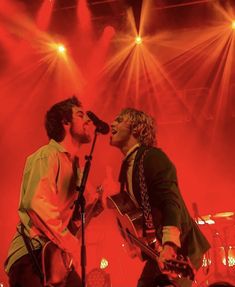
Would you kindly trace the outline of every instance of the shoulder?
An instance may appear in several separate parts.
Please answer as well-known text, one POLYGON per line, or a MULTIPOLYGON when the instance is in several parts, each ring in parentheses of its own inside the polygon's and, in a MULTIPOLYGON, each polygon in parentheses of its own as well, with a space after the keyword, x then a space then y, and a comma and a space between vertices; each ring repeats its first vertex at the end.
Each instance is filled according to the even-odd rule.
POLYGON ((48 144, 46 145, 45 145, 41 147, 28 157, 29 159, 32 158, 39 158, 48 157, 52 156, 52 157, 58 154, 59 152, 57 148, 56 150, 56 147, 52 145, 48 144))
POLYGON ((140 151, 140 157, 142 154, 146 154, 144 156, 144 161, 155 160, 157 159, 160 160, 168 162, 171 162, 168 156, 161 148, 154 147, 146 148, 148 147, 143 147, 140 151))
POLYGON ((158 171, 165 170, 175 170, 175 166, 174 165, 168 156, 162 149, 154 147, 149 148, 143 147, 141 147, 139 151, 137 162, 140 162, 142 156, 144 155, 143 161, 144 169, 150 172, 150 170, 158 171))
POLYGON ((61 152, 56 146, 49 143, 46 145, 42 146, 37 150, 33 153, 27 157, 26 164, 26 166, 31 166, 34 162, 35 164, 38 162, 57 162, 60 157, 61 152))

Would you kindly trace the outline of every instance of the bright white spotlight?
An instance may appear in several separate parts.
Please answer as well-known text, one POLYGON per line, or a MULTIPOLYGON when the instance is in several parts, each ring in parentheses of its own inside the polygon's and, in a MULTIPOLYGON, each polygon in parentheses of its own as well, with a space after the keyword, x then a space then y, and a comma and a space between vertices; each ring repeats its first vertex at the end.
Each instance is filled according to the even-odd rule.
POLYGON ((142 38, 140 36, 136 36, 135 41, 136 44, 139 45, 142 43, 142 38))
POLYGON ((102 258, 100 264, 100 269, 104 269, 108 267, 108 263, 109 264, 107 259, 106 258, 102 258))
POLYGON ((56 48, 58 52, 58 53, 63 54, 66 52, 66 49, 64 45, 59 43, 59 45, 58 43, 56 48))
POLYGON ((231 26, 234 31, 235 29, 235 20, 233 21, 232 22, 231 26))
POLYGON ((66 45, 64 45, 60 42, 52 42, 48 44, 50 53, 56 54, 61 57, 66 58, 67 56, 67 50, 65 46, 66 45))

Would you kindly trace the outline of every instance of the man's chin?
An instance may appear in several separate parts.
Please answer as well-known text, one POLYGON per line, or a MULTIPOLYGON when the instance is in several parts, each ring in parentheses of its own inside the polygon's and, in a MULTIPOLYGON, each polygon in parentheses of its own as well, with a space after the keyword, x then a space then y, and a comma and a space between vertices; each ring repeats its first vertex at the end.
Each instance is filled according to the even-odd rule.
POLYGON ((91 136, 89 135, 84 135, 79 138, 81 139, 79 139, 81 144, 84 144, 92 142, 91 141, 91 136))
POLYGON ((110 138, 110 142, 109 142, 111 146, 118 147, 118 143, 111 139, 110 138))

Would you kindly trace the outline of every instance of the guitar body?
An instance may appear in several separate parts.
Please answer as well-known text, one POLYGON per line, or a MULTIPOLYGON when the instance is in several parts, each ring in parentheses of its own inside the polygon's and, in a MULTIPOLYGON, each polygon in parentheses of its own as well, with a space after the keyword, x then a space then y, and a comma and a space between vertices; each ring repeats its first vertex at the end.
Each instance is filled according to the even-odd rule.
POLYGON ((134 241, 128 236, 129 232, 138 238, 143 238, 143 215, 141 210, 137 209, 135 205, 126 192, 122 194, 116 194, 112 196, 107 197, 107 203, 108 207, 114 210, 118 226, 122 236, 125 240, 127 244, 125 245, 128 253, 130 257, 135 258, 137 255, 143 261, 142 252, 132 241, 134 241))
POLYGON ((42 255, 42 269, 44 276, 44 286, 49 286, 63 282, 67 277, 72 267, 72 260, 68 254, 62 250, 55 244, 51 241, 49 241, 43 246, 42 255))
MULTIPOLYGON (((107 207, 114 209, 115 215, 117 220, 118 226, 123 237, 127 242, 131 257, 138 255, 143 260, 142 253, 144 253, 157 262, 159 257, 159 253, 161 249, 161 245, 157 251, 151 247, 147 244, 147 240, 144 240, 143 235, 143 214, 141 210, 137 209, 130 197, 127 193, 119 193, 114 195, 107 198, 107 207)), ((195 273, 188 259, 179 254, 176 259, 168 260, 164 262, 164 267, 160 269, 162 273, 167 275, 172 278, 187 278, 194 281, 195 273)))

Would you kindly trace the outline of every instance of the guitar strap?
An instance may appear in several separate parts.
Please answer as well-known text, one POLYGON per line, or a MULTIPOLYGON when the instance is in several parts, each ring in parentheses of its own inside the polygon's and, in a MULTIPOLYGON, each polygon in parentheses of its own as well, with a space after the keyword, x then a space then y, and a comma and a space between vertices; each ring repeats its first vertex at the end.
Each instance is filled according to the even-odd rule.
MULTIPOLYGON (((144 174, 144 168, 143 164, 144 158, 149 149, 146 149, 141 156, 140 160, 138 173, 139 173, 140 192, 141 196, 141 202, 143 214, 144 222, 144 235, 146 235, 147 240, 149 244, 154 243, 155 243, 155 247, 159 250, 160 244, 157 239, 156 236, 156 231, 153 222, 151 207, 149 202, 149 198, 147 190, 147 187, 144 174)), ((125 184, 127 181, 127 175, 128 161, 129 157, 140 147, 137 147, 125 158, 122 164, 119 176, 120 188, 120 193, 125 192, 124 189, 125 184)))
POLYGON ((27 236, 26 235, 24 230, 25 228, 23 224, 21 222, 20 224, 20 228, 18 228, 18 230, 22 237, 27 250, 29 254, 36 271, 40 277, 40 278, 43 283, 44 276, 42 270, 36 257, 34 253, 34 249, 35 250, 29 237, 27 236))
POLYGON ((144 231, 146 234, 147 240, 149 244, 154 243, 155 243, 155 247, 158 251, 161 244, 160 243, 156 237, 156 231, 153 223, 152 212, 149 200, 149 195, 148 195, 146 182, 144 174, 144 164, 143 166, 144 159, 149 149, 146 149, 141 156, 139 164, 139 181, 141 198, 142 210, 143 210, 144 224, 145 228, 144 231))

